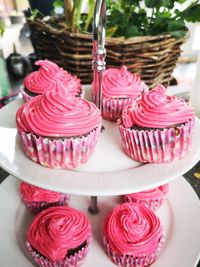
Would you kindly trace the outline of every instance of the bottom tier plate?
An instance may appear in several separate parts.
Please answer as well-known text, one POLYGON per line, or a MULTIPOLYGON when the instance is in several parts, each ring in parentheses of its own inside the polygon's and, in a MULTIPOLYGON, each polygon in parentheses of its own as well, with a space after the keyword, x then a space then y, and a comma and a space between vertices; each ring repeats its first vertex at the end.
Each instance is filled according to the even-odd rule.
MULTIPOLYGON (((181 177, 170 183, 170 191, 166 202, 159 210, 158 215, 164 225, 166 240, 165 244, 159 257, 152 267, 173 267, 177 266, 186 267, 192 267, 196 265, 200 257, 200 204, 199 200, 190 185, 181 177)), ((0 265, 6 267, 33 267, 34 265, 31 261, 24 245, 24 242, 27 229, 33 217, 26 209, 21 202, 17 192, 18 180, 10 176, 0 185, 0 209, 1 213, 0 226, 0 265)), ((121 197, 99 197, 99 205, 101 212, 95 216, 88 214, 87 209, 90 201, 90 197, 71 196, 70 206, 83 210, 88 216, 92 224, 94 234, 92 245, 86 260, 82 266, 85 267, 91 267, 95 266, 100 267, 104 266, 109 267, 115 266, 107 257, 103 250, 100 238, 101 226, 106 214, 117 204, 121 201, 121 197)))

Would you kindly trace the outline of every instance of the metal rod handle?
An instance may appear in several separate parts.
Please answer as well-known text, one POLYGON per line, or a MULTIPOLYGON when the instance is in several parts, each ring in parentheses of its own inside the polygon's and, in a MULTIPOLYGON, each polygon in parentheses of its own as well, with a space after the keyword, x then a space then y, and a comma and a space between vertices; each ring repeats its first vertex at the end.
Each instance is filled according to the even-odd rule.
POLYGON ((92 95, 92 99, 99 109, 101 110, 102 90, 102 76, 104 69, 105 71, 106 64, 105 60, 106 56, 105 43, 106 21, 106 7, 105 0, 96 0, 93 19, 93 54, 92 52, 93 58, 93 78, 92 95))

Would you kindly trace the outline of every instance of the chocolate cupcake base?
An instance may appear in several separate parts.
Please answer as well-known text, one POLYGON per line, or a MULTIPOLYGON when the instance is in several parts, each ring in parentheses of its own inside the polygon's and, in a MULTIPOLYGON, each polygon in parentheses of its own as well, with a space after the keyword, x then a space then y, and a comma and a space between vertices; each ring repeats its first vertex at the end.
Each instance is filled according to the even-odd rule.
POLYGON ((85 243, 85 246, 81 248, 78 252, 76 252, 68 257, 66 255, 66 258, 60 261, 54 261, 54 262, 48 259, 40 254, 32 248, 29 242, 27 240, 26 245, 26 246, 29 252, 32 256, 37 266, 42 267, 76 267, 81 265, 85 259, 85 258, 87 254, 92 240, 92 236, 90 235, 89 235, 85 243))

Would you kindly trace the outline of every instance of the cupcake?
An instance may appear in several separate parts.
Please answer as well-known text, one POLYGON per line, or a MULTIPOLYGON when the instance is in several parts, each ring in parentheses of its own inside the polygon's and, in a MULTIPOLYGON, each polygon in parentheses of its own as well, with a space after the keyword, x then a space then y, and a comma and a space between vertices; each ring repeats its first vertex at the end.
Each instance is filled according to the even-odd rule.
POLYGON ((169 189, 169 184, 165 184, 155 188, 141 192, 134 193, 132 194, 128 194, 124 196, 125 202, 132 202, 145 205, 154 211, 158 210, 159 208, 164 202, 169 189))
POLYGON ((140 100, 139 98, 134 105, 129 105, 124 108, 121 119, 118 122, 121 136, 125 152, 132 158, 140 162, 152 162, 159 163, 168 162, 181 159, 187 154, 191 145, 195 115, 193 109, 185 101, 174 96, 170 96, 166 95, 166 90, 163 85, 158 85, 153 89, 143 94, 140 100))
POLYGON ((108 216, 105 221, 103 227, 103 242, 106 253, 113 263, 119 266, 128 267, 141 267, 148 266, 153 263, 156 259, 159 253, 164 242, 163 234, 161 224, 159 218, 155 215, 153 211, 146 207, 145 205, 132 203, 123 203, 115 208, 108 216))
MULTIPOLYGON (((136 75, 129 72, 126 66, 122 66, 120 69, 116 68, 109 68, 103 72, 102 91, 102 117, 107 120, 116 121, 121 115, 123 108, 128 104, 134 103, 137 98, 148 88, 143 81, 141 81, 140 77, 136 75)), ((95 95, 93 90, 93 100, 95 103, 95 95)), ((92 89, 95 90, 95 88, 92 89)))
POLYGON ((51 207, 52 206, 63 206, 68 204, 70 198, 68 194, 65 194, 48 190, 37 187, 24 182, 21 182, 19 186, 19 190, 20 196, 22 200, 25 205, 32 213, 36 214, 47 208, 51 207))
POLYGON ((48 168, 69 169, 75 168, 77 165, 85 163, 95 148, 101 129, 101 117, 99 109, 92 103, 82 98, 70 97, 64 88, 62 83, 56 83, 57 87, 52 90, 48 90, 42 95, 34 97, 19 108, 16 115, 16 121, 18 132, 22 146, 27 156, 32 160, 48 168))
POLYGON ((72 208, 64 206, 57 207, 51 207, 39 213, 34 219, 31 224, 27 234, 27 238, 26 245, 30 253, 34 259, 37 266, 55 267, 65 267, 80 266, 84 260, 86 256, 92 239, 91 234, 91 227, 89 222, 86 216, 82 212, 72 208))
POLYGON ((24 100, 26 101, 30 99, 35 96, 43 94, 46 90, 51 89, 55 82, 58 81, 63 83, 67 91, 69 91, 72 96, 81 96, 81 81, 77 77, 72 75, 58 66, 58 65, 48 60, 40 60, 35 62, 35 65, 39 66, 39 70, 31 73, 24 79, 24 88, 22 88, 21 92, 24 100))

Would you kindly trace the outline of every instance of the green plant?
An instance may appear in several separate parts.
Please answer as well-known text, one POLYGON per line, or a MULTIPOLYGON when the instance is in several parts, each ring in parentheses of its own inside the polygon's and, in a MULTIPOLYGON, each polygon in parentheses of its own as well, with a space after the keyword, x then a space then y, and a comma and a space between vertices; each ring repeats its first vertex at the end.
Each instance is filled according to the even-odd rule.
POLYGON ((171 34, 174 38, 179 38, 183 37, 186 33, 187 29, 185 23, 188 22, 195 22, 200 21, 200 1, 195 1, 179 0, 175 1, 171 0, 146 0, 142 1, 138 0, 120 0, 115 2, 111 0, 108 0, 107 3, 108 10, 107 23, 108 31, 111 36, 118 37, 123 36, 127 38, 135 36, 146 36, 157 35, 167 33, 171 34))
POLYGON ((88 13, 81 13, 82 3, 83 5, 83 0, 63 0, 65 1, 59 0, 55 0, 54 3, 54 7, 62 6, 64 9, 64 16, 66 25, 70 30, 74 31, 91 32, 91 25, 94 9, 95 1, 93 0, 87 0, 88 9, 88 13))
POLYGON ((3 23, 0 22, 0 36, 2 36, 4 32, 5 28, 3 24, 3 23))
MULTIPOLYGON (((193 1, 187 0, 141 0, 106 0, 107 10, 107 36, 128 38, 136 36, 150 36, 168 33, 177 39, 182 37, 187 33, 186 22, 196 22, 200 21, 200 1, 198 0, 193 1)), ((62 5, 64 9, 65 24, 68 29, 72 31, 90 33, 92 29, 92 20, 95 0, 88 0, 87 3, 89 8, 87 13, 81 13, 81 8, 84 0, 64 0, 64 2, 60 0, 55 0, 55 6, 62 5)))

